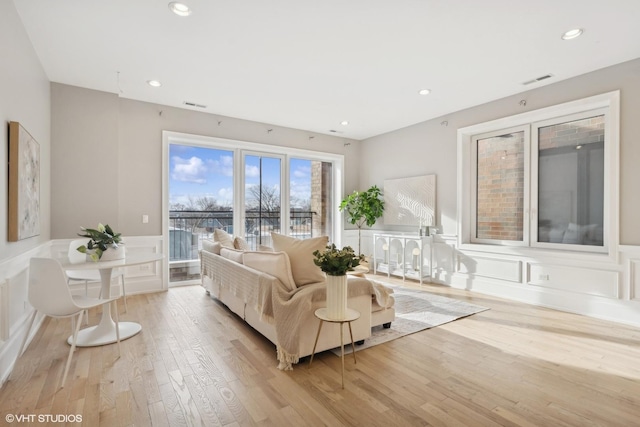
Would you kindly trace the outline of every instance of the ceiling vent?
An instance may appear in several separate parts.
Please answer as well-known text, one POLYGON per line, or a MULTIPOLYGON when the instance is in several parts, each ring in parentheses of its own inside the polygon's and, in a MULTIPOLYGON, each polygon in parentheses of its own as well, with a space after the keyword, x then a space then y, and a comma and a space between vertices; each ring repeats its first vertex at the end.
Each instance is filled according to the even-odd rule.
POLYGON ((534 79, 523 83, 523 85, 527 85, 545 80, 552 77, 554 75, 548 74, 536 78, 534 79))
POLYGON ((191 102, 184 101, 183 104, 192 107, 203 108, 207 108, 207 106, 202 104, 199 104, 191 102))

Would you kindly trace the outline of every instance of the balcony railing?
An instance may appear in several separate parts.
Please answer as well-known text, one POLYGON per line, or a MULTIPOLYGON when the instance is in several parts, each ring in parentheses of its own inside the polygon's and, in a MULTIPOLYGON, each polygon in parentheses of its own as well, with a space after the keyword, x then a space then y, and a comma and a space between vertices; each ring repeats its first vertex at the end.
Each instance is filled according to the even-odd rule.
MULTIPOLYGON (((211 211, 170 211, 169 236, 170 261, 185 261, 198 259, 198 252, 202 245, 202 240, 212 238, 215 229, 221 229, 231 234, 242 234, 252 250, 257 250, 259 245, 271 246, 271 232, 281 232, 280 225, 280 211, 265 212, 251 211, 245 211, 245 232, 234 233, 233 226, 233 211, 229 210, 211 211)), ((309 211, 291 210, 290 215, 290 226, 289 235, 301 238, 313 237, 313 216, 315 212, 309 211)))

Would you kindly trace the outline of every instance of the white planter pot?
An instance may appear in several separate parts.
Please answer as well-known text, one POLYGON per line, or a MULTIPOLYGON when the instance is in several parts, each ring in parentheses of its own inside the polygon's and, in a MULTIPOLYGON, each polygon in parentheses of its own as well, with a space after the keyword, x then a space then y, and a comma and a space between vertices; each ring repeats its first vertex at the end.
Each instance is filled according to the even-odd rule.
POLYGON ((327 297, 327 315, 329 318, 338 320, 346 318, 347 304, 347 275, 337 276, 326 275, 327 297))
MULTIPOLYGON (((111 261, 123 259, 125 258, 125 250, 124 245, 120 244, 117 248, 110 247, 102 253, 102 257, 97 261, 102 262, 111 261)), ((88 255, 88 260, 90 260, 89 253, 88 255)))

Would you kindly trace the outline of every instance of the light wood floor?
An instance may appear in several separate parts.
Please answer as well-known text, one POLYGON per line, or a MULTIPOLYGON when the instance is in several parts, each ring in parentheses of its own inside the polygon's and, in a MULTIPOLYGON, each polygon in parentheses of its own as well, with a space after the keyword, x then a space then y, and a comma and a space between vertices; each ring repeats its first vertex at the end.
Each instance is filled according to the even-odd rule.
MULTIPOLYGON (((640 329, 628 326, 550 310, 440 286, 426 285, 423 289, 486 306, 491 310, 359 352, 357 364, 346 358, 345 389, 340 388, 340 359, 328 351, 315 357, 312 367, 307 370, 308 357, 288 373, 277 370, 274 346, 196 286, 172 289, 164 293, 128 297, 129 312, 120 319, 140 322, 144 328, 139 335, 122 342, 122 357, 117 360, 116 345, 79 349, 74 356, 66 388, 56 391, 68 351, 64 338, 70 334, 69 320, 47 320, 0 391, 0 426, 9 414, 81 414, 85 426, 204 425, 340 426, 345 425, 378 426, 429 425, 448 426, 640 426, 640 329)), ((100 313, 90 313, 94 324, 100 313)))

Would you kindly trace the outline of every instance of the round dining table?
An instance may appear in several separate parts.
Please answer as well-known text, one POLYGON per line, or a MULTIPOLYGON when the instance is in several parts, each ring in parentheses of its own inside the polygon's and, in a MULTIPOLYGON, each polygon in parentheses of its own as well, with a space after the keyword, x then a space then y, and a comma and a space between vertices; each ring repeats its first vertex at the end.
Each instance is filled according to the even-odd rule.
MULTIPOLYGON (((155 253, 135 253, 131 254, 127 254, 125 258, 111 261, 87 261, 79 263, 71 263, 68 258, 59 259, 64 270, 99 270, 101 281, 101 294, 103 298, 109 298, 111 295, 111 278, 113 269, 149 263, 159 261, 165 257, 161 254, 155 253)), ((77 346, 83 347, 100 346, 117 342, 116 330, 116 326, 111 314, 111 303, 103 306, 102 316, 98 325, 85 328, 79 331, 76 343, 77 346)), ((120 341, 132 337, 141 331, 142 327, 139 323, 133 322, 119 322, 120 341)), ((67 341, 70 345, 72 342, 72 337, 70 336, 67 341)))

